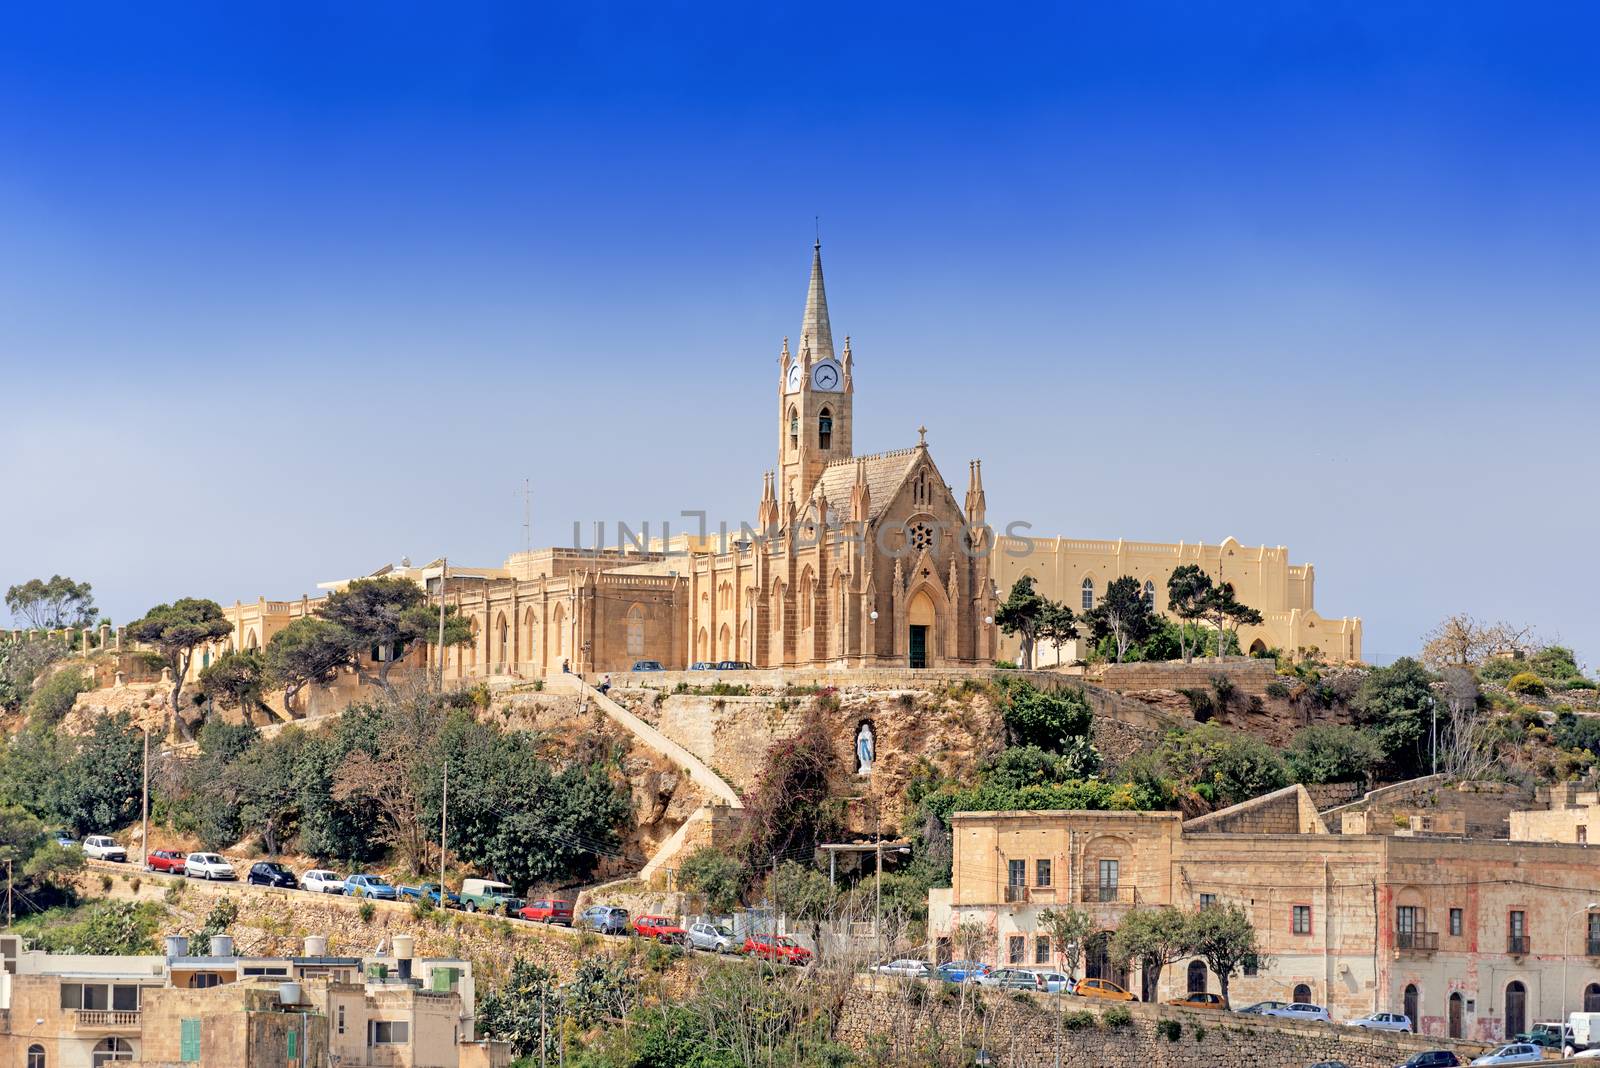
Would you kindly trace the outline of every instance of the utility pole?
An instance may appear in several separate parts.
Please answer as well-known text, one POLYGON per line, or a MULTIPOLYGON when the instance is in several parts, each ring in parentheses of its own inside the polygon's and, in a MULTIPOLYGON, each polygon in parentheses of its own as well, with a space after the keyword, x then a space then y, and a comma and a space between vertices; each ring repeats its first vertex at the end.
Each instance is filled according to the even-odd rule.
POLYGON ((444 910, 447 906, 445 875, 446 855, 446 838, 448 795, 448 760, 444 764, 443 794, 441 812, 439 901, 440 909, 444 910))
POLYGON ((13 897, 12 893, 13 875, 13 860, 6 860, 7 876, 6 908, 7 912, 7 928, 11 927, 14 919, 13 912, 13 897))
POLYGON ((143 763, 141 817, 142 827, 140 848, 144 856, 143 863, 147 863, 150 850, 148 837, 149 817, 149 779, 150 741, 148 725, 143 730, 143 763))
POLYGON ((442 693, 444 685, 445 663, 446 650, 444 642, 445 628, 445 581, 447 569, 447 557, 441 557, 441 565, 438 590, 439 602, 438 637, 439 657, 438 692, 442 693))
POLYGON ((774 946, 781 932, 778 881, 778 859, 775 853, 771 859, 772 871, 772 934, 774 941, 774 946))

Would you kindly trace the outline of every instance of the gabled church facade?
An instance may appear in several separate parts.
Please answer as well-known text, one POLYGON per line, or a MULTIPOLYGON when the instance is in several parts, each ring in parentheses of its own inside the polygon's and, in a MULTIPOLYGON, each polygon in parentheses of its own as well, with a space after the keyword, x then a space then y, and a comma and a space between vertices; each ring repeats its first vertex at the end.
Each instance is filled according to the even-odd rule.
POLYGON ((926 667, 987 664, 995 657, 995 591, 989 566, 994 537, 984 526, 985 503, 979 462, 970 462, 965 501, 959 503, 932 459, 922 430, 914 447, 862 457, 852 453, 854 372, 850 339, 836 357, 818 243, 815 247, 798 351, 785 339, 778 363, 778 464, 765 478, 754 531, 715 551, 693 555, 689 568, 689 644, 694 662, 744 661, 759 667, 872 666, 926 667))

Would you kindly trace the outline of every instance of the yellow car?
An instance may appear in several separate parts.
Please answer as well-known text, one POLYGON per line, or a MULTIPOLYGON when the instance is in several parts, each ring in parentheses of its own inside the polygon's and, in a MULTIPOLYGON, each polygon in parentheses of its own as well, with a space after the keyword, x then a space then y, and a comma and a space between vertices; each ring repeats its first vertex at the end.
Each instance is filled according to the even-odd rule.
POLYGON ((1228 1011, 1228 1006, 1221 996, 1215 993, 1195 992, 1180 998, 1172 999, 1165 1003, 1171 1006, 1224 1011, 1228 1011))
POLYGON ((1074 988, 1073 993, 1078 996, 1118 1001, 1138 1001, 1135 996, 1112 981, 1096 978, 1088 978, 1079 981, 1074 988))

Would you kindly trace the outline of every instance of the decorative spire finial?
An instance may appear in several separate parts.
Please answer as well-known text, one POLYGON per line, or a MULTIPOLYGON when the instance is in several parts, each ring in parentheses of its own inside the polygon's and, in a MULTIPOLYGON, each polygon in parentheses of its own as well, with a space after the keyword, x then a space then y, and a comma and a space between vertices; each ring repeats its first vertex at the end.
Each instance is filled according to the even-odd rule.
POLYGON ((918 447, 926 447, 926 438, 927 428, 924 426, 919 426, 918 429, 919 438, 918 447))

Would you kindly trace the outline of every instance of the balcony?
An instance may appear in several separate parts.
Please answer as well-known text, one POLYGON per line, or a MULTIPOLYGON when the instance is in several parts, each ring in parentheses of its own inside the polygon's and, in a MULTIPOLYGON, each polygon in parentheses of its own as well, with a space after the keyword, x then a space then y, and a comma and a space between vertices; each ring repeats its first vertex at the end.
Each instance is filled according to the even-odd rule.
POLYGON ((1507 953, 1512 956, 1526 956, 1530 951, 1531 939, 1526 935, 1508 935, 1507 944, 1507 953))
POLYGON ((1395 947, 1399 954, 1411 955, 1432 954, 1438 950, 1439 932, 1415 930, 1413 931, 1400 931, 1396 933, 1395 947))
POLYGON ((1087 885, 1082 888, 1080 899, 1083 903, 1094 904, 1107 904, 1132 905, 1138 904, 1136 890, 1133 886, 1106 885, 1087 885))
POLYGON ((1004 899, 1007 904, 1027 902, 1028 897, 1028 889, 1025 885, 1007 884, 1004 889, 1004 899))
POLYGON ((82 1031, 122 1031, 140 1029, 142 1017, 141 1011, 77 1009, 75 1013, 75 1029, 82 1031))
POLYGON ((1052 886, 1028 886, 1012 884, 1006 884, 1004 888, 1004 895, 1003 900, 1008 904, 1031 903, 1054 903, 1057 899, 1057 890, 1052 886))

